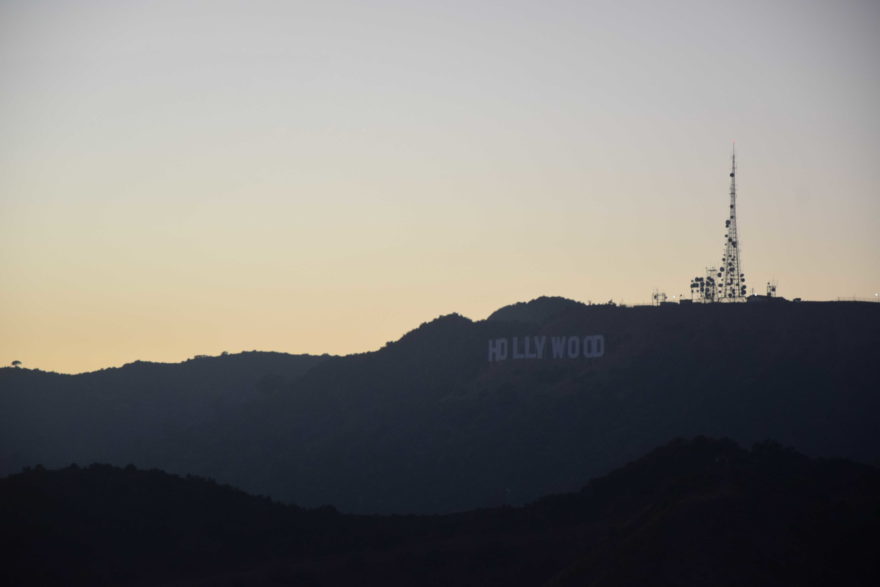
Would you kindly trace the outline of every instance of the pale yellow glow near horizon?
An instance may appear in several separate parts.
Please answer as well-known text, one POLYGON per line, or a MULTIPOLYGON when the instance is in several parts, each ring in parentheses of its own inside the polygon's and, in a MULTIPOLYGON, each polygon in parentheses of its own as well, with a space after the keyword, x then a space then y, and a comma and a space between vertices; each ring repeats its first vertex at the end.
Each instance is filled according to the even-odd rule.
POLYGON ((686 293, 690 278, 721 258, 731 138, 737 139, 740 236, 745 273, 756 291, 775 278, 783 296, 809 299, 870 298, 880 287, 878 160, 880 153, 878 7, 869 3, 784 2, 772 8, 757 2, 732 14, 726 3, 572 2, 328 2, 317 5, 260 1, 115 3, 86 0, 0 3, 0 363, 76 373, 140 360, 179 361, 195 355, 246 350, 344 354, 372 350, 441 314, 456 312, 477 320, 506 304, 551 294, 595 302, 648 303, 653 287, 673 295, 686 293))

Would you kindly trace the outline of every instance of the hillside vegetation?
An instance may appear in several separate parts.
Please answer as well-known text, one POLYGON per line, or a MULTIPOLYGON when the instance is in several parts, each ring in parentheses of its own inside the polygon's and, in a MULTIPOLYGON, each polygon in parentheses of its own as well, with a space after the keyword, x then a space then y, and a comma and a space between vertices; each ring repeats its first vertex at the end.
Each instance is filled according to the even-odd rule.
POLYGON ((674 437, 701 435, 730 438, 749 445, 771 438, 812 456, 844 457, 867 463, 880 462, 880 397, 876 383, 876 362, 880 354, 880 303, 811 303, 644 307, 588 306, 559 298, 544 298, 503 308, 482 322, 451 314, 425 324, 375 352, 343 357, 263 357, 261 365, 226 356, 199 362, 199 374, 186 366, 131 365, 110 373, 64 376, 8 369, 0 375, 0 448, 6 474, 37 463, 55 467, 98 460, 208 476, 251 492, 310 507, 332 502, 340 511, 366 513, 436 513, 527 502, 549 493, 570 491, 674 437), (606 353, 600 358, 487 361, 487 342, 496 337, 604 335, 606 353))
POLYGON ((875 549, 880 539, 880 470, 844 461, 811 459, 770 442, 745 451, 729 440, 676 440, 572 493, 544 498, 520 508, 506 507, 440 516, 355 516, 338 514, 332 509, 304 510, 248 495, 204 479, 102 465, 53 471, 34 469, 0 480, 0 541, 6 560, 0 567, 0 583, 8 585, 402 585, 618 586, 641 585, 759 585, 763 586, 876 585, 880 575, 875 549))

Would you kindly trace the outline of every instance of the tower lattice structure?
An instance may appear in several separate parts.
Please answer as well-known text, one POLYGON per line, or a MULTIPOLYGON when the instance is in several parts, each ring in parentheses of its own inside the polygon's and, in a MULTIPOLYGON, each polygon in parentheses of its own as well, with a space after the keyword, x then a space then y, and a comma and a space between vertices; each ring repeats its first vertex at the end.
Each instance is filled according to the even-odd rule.
POLYGON ((732 160, 730 176, 730 194, 729 217, 725 222, 726 230, 724 252, 721 263, 716 275, 717 295, 718 301, 729 302, 745 301, 746 295, 746 287, 745 278, 742 268, 737 228, 736 211, 736 162, 735 150, 732 154, 732 160))
POLYGON ((732 154, 732 162, 730 176, 730 195, 729 216, 725 223, 726 229, 724 251, 720 266, 716 267, 708 267, 704 276, 698 276, 692 279, 690 286, 692 300, 705 303, 719 302, 735 302, 746 301, 746 285, 741 263, 736 217, 736 163, 734 150, 732 154))

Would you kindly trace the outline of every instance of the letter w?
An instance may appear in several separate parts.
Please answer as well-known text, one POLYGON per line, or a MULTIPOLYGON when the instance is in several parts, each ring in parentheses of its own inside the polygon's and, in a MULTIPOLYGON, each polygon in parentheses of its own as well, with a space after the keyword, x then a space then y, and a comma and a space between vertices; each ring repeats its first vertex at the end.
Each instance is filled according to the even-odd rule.
POLYGON ((567 341, 567 337, 552 337, 551 340, 552 351, 552 355, 554 359, 560 359, 565 357, 565 346, 567 341))

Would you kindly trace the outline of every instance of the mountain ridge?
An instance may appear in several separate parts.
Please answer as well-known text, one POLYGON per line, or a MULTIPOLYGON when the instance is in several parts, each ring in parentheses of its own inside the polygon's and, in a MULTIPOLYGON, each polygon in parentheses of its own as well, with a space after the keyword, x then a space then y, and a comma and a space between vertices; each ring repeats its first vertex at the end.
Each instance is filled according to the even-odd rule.
POLYGON ((327 506, 311 510, 285 505, 201 478, 102 465, 48 471, 38 467, 0 480, 0 544, 10 557, 0 570, 6 584, 130 585, 303 584, 338 585, 406 585, 491 584, 524 585, 667 585, 769 585, 871 584, 880 574, 871 546, 880 535, 880 469, 837 459, 812 459, 771 441, 746 449, 729 440, 698 437, 671 441, 570 493, 546 496, 519 507, 500 507, 439 516, 351 516, 327 506))
MULTIPOLYGON (((229 390, 250 400, 217 410, 204 401, 177 414, 176 396, 165 395, 168 405, 145 414, 129 408, 136 426, 101 407, 59 402, 85 392, 60 387, 52 401, 22 415, 10 399, 33 396, 34 389, 0 385, 0 437, 6 474, 30 463, 54 466, 97 459, 207 476, 285 501, 311 506, 332 502, 345 511, 368 513, 446 512, 507 503, 520 504, 547 493, 571 490, 673 436, 728 436, 747 445, 771 437, 814 456, 841 456, 865 462, 880 462, 880 399, 875 389, 873 364, 880 352, 880 305, 844 303, 753 304, 657 307, 590 306, 542 297, 513 309, 528 310, 530 302, 558 308, 543 312, 544 321, 471 320, 452 314, 425 323, 375 352, 320 358, 255 392, 267 373, 253 370, 240 374, 241 388, 229 390), (604 335, 607 352, 600 358, 488 361, 487 342, 498 337, 604 335), (101 426, 84 427, 76 417, 105 410, 101 426)), ((111 388, 87 389, 93 402, 120 395, 111 388)), ((217 391, 199 382, 205 399, 217 391)))

